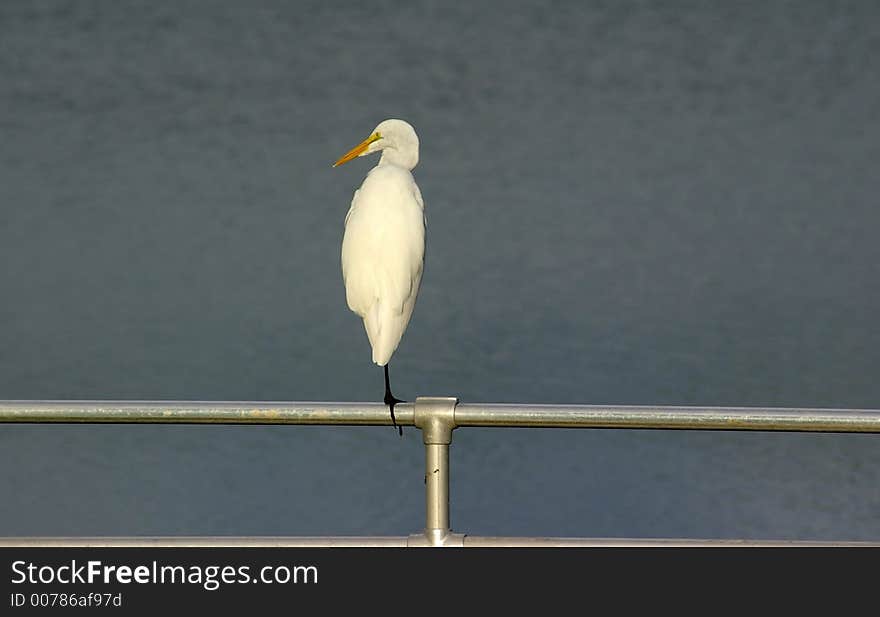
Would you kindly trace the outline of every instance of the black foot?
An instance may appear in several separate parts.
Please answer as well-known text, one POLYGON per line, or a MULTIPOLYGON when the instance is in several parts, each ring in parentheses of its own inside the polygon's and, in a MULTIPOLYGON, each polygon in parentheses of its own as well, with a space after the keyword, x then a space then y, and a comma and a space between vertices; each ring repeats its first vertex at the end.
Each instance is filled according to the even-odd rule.
POLYGON ((391 415, 392 423, 394 427, 398 429, 399 435, 402 436, 402 427, 396 424, 396 419, 394 413, 394 406, 398 403, 405 402, 404 400, 398 399, 392 395, 390 391, 386 391, 384 399, 384 403, 389 406, 391 415))

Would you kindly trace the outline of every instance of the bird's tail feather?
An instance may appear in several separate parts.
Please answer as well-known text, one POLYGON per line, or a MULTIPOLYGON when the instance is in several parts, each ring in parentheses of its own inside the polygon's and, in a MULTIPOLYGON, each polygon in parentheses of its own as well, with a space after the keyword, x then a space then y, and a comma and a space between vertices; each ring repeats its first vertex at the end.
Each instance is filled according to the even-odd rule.
POLYGON ((372 361, 380 366, 386 365, 397 348, 406 325, 403 321, 404 317, 395 311, 384 307, 381 302, 376 302, 364 317, 364 324, 372 349, 372 361))

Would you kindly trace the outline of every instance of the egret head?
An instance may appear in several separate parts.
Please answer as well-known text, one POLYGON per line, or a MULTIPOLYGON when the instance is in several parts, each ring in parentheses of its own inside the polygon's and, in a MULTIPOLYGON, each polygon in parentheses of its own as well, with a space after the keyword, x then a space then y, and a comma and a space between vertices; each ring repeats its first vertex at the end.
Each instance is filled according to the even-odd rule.
POLYGON ((397 119, 389 119, 380 123, 369 137, 353 148, 333 164, 334 168, 358 157, 382 151, 382 155, 379 164, 390 163, 411 170, 418 164, 418 157, 419 140, 412 126, 405 121, 397 119))

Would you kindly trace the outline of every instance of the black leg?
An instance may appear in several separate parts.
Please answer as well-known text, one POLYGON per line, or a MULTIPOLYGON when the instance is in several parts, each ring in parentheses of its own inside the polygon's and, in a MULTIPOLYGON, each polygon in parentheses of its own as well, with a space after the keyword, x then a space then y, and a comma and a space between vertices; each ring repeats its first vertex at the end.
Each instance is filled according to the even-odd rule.
POLYGON ((389 367, 387 363, 384 367, 385 387, 384 403, 389 405, 393 426, 397 428, 400 436, 402 436, 402 427, 397 425, 394 413, 394 407, 397 403, 406 401, 395 398, 391 392, 389 376, 389 367))

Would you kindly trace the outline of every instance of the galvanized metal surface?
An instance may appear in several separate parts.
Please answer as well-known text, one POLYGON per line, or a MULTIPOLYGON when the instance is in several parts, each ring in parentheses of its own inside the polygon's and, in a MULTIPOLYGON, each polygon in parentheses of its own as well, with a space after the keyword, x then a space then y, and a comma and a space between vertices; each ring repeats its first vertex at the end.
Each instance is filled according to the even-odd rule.
MULTIPOLYGON (((192 424, 292 424, 315 425, 391 425, 390 414, 386 405, 378 403, 289 402, 239 402, 235 401, 213 402, 187 401, 0 401, 0 423, 169 423, 192 424)), ((400 404, 394 409, 398 424, 413 425, 413 404, 400 404)))
POLYGON ((286 547, 407 547, 408 536, 364 536, 312 537, 279 537, 257 536, 236 537, 228 536, 179 536, 157 537, 134 536, 130 537, 0 537, 0 547, 197 547, 257 547, 261 548, 286 547))
POLYGON ((456 426, 478 426, 588 428, 653 429, 731 430, 850 432, 880 432, 880 410, 787 408, 713 407, 688 407, 557 405, 458 404, 455 411, 456 426))
POLYGON ((433 531, 437 535, 441 537, 450 530, 449 507, 449 444, 425 444, 426 456, 425 484, 426 492, 426 531, 433 531))
MULTIPOLYGON (((734 407, 669 407, 635 406, 484 404, 463 403, 454 408, 454 425, 458 427, 512 427, 731 430, 849 432, 880 432, 880 410, 734 407)), ((0 401, 0 423, 168 423, 203 424, 391 425, 387 406, 377 403, 117 401, 0 401)), ((401 403, 394 408, 398 424, 414 426, 414 403, 401 403)))
POLYGON ((451 533, 449 511, 449 451, 455 426, 454 417, 457 399, 450 397, 418 397, 415 404, 414 419, 415 424, 422 432, 426 456, 425 476, 426 496, 426 525, 424 535, 427 544, 434 546, 460 546, 463 536, 451 533))
POLYGON ((865 547, 880 546, 880 542, 849 542, 781 540, 717 539, 675 539, 653 538, 564 538, 542 537, 491 537, 465 536, 463 546, 467 548, 492 547, 808 547, 841 546, 865 547))
POLYGON ((0 537, 0 547, 235 547, 257 547, 261 548, 284 547, 307 548, 378 547, 418 547, 459 546, 465 548, 508 547, 811 547, 844 546, 861 547, 880 546, 878 542, 851 542, 776 540, 704 539, 611 538, 497 537, 469 536, 450 533, 458 542, 439 545, 428 542, 422 533, 410 536, 370 537, 232 537, 220 536, 184 537, 0 537))

